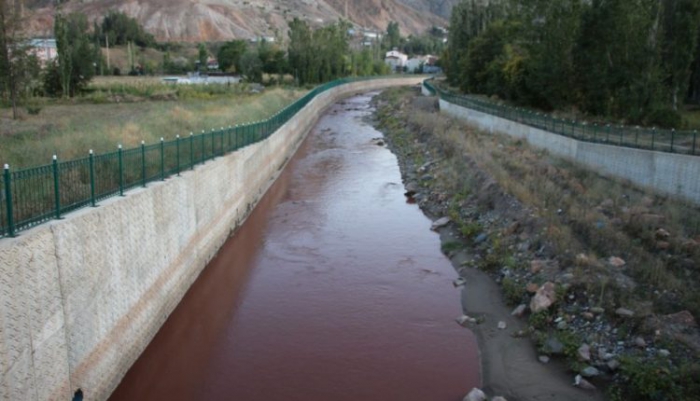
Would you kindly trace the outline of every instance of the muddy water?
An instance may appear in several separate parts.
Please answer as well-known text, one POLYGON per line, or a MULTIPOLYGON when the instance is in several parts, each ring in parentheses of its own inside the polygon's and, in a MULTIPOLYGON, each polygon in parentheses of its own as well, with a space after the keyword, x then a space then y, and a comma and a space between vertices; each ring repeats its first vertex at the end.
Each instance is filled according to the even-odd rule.
POLYGON ((370 112, 370 94, 355 97, 333 107, 321 120, 292 162, 235 237, 229 240, 203 273, 114 393, 111 400, 364 401, 458 401, 479 382, 478 355, 473 334, 455 324, 454 318, 461 314, 459 294, 450 283, 457 275, 440 252, 439 237, 429 230, 430 222, 415 205, 407 204, 396 159, 388 150, 371 142, 381 134, 362 121, 370 112))

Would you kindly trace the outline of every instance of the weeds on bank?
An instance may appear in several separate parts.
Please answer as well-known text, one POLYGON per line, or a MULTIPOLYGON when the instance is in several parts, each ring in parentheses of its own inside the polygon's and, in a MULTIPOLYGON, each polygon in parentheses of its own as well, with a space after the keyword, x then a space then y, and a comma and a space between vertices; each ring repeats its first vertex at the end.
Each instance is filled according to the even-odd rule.
MULTIPOLYGON (((395 104, 381 110, 390 120, 390 124, 403 133, 400 140, 404 143, 430 141, 439 151, 439 171, 430 171, 440 180, 441 190, 450 194, 445 212, 457 225, 463 237, 469 240, 487 230, 465 211, 465 207, 477 206, 480 213, 489 212, 498 200, 498 190, 510 194, 526 207, 537 224, 528 228, 532 249, 546 248, 549 255, 556 255, 560 268, 574 274, 570 286, 557 286, 557 298, 562 299, 570 294, 586 293, 591 306, 604 307, 609 316, 620 306, 634 309, 648 308, 648 300, 652 303, 652 313, 666 314, 688 309, 695 317, 700 316, 700 293, 696 289, 700 279, 700 209, 693 205, 641 189, 626 182, 607 178, 531 147, 525 142, 504 136, 480 132, 443 115, 414 109, 402 114, 395 104), (471 170, 483 171, 494 180, 493 184, 475 177, 471 170), (617 256, 627 263, 617 268, 610 260, 617 256)), ((611 399, 668 400, 690 400, 700 393, 700 367, 692 359, 675 366, 668 359, 647 364, 648 354, 622 361, 623 388, 614 386, 611 391, 611 399)), ((488 239, 490 243, 478 266, 487 271, 524 268, 499 233, 491 232, 488 239)), ((527 297, 524 292, 525 283, 507 277, 502 280, 504 296, 510 304, 517 304, 527 297)), ((538 330, 550 329, 554 318, 549 310, 529 315, 529 322, 542 345, 548 336, 538 330)), ((565 352, 575 364, 577 351, 582 342, 572 331, 558 330, 553 333, 564 346, 565 352)), ((618 324, 618 339, 625 340, 641 329, 641 317, 618 324)))
POLYGON ((265 119, 300 97, 305 93, 297 90, 273 89, 259 94, 239 94, 217 97, 207 100, 149 101, 101 104, 43 104, 40 115, 28 117, 20 121, 14 121, 2 115, 0 162, 11 164, 14 168, 31 166, 49 163, 55 153, 61 161, 86 156, 90 148, 97 153, 115 151, 120 143, 126 148, 138 146, 142 140, 149 144, 158 142, 161 137, 167 140, 174 139, 176 135, 188 136, 190 132, 198 133, 232 125, 265 119))
MULTIPOLYGON (((545 151, 532 148, 523 141, 500 135, 483 133, 440 114, 413 110, 406 117, 409 125, 422 135, 432 135, 440 151, 442 173, 453 190, 468 192, 478 188, 458 188, 469 166, 467 159, 478 168, 487 172, 504 192, 511 194, 528 207, 544 222, 543 237, 565 264, 574 266, 577 282, 601 296, 600 303, 614 304, 622 298, 631 299, 632 293, 621 297, 615 293, 634 290, 619 288, 615 279, 620 274, 612 271, 606 262, 609 257, 620 257, 628 263, 626 272, 639 283, 637 295, 647 297, 649 285, 675 298, 676 310, 659 310, 669 313, 684 307, 700 317, 700 296, 694 286, 700 279, 700 211, 694 206, 663 196, 658 196, 623 182, 606 178, 561 159, 549 156, 545 151), (579 255, 586 255, 587 262, 576 261, 579 255)), ((500 251, 488 255, 481 266, 488 270, 502 266, 507 257, 500 251)), ((469 221, 462 221, 459 228, 465 238, 470 238, 482 230, 469 221)), ((490 210, 492 200, 489 193, 474 194, 483 210, 490 210)), ((463 201, 453 199, 448 212, 450 217, 459 222, 459 206, 463 201)), ((396 125, 401 123, 397 116, 392 116, 396 125)))

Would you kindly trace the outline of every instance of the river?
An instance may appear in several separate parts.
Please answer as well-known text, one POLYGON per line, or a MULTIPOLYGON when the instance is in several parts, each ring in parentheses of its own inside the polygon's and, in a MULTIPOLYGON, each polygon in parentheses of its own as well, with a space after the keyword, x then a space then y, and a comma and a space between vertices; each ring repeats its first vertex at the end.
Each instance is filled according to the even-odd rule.
POLYGON ((372 112, 371 93, 353 97, 331 107, 320 120, 293 159, 236 235, 226 242, 215 259, 206 268, 110 398, 114 400, 359 401, 458 401, 480 381, 477 343, 472 333, 454 322, 462 314, 458 292, 451 283, 458 276, 441 252, 438 235, 430 231, 431 223, 415 205, 407 203, 396 158, 389 150, 372 140, 382 135, 364 120, 372 112))

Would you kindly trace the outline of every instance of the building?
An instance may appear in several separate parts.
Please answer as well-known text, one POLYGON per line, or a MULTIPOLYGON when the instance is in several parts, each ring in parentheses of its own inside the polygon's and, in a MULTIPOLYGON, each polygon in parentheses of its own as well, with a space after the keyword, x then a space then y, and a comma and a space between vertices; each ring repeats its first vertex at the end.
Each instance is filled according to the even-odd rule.
POLYGON ((408 59, 405 66, 406 72, 415 73, 422 72, 423 67, 426 63, 426 57, 422 56, 419 56, 408 59))
POLYGON ((29 45, 31 48, 31 52, 36 55, 42 65, 45 65, 58 57, 56 39, 52 38, 36 38, 29 41, 29 45))
POLYGON ((395 49, 394 50, 387 52, 385 58, 385 64, 389 65, 393 71, 402 71, 405 66, 408 59, 407 55, 400 52, 395 49))

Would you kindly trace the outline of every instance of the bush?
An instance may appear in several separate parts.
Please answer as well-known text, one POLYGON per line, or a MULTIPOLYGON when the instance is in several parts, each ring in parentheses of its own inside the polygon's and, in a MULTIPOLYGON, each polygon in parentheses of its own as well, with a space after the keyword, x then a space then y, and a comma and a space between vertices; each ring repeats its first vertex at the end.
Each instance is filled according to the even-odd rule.
POLYGON ((42 109, 43 108, 39 105, 27 105, 26 108, 28 114, 33 115, 38 115, 42 109))
POLYGON ((503 292, 505 298, 507 303, 511 305, 519 305, 523 300, 526 294, 526 290, 522 284, 510 278, 504 278, 502 282, 503 292))
POLYGON ((657 126, 663 128, 679 128, 682 123, 682 118, 680 114, 676 111, 670 108, 658 108, 653 110, 645 117, 644 122, 646 125, 657 126))

